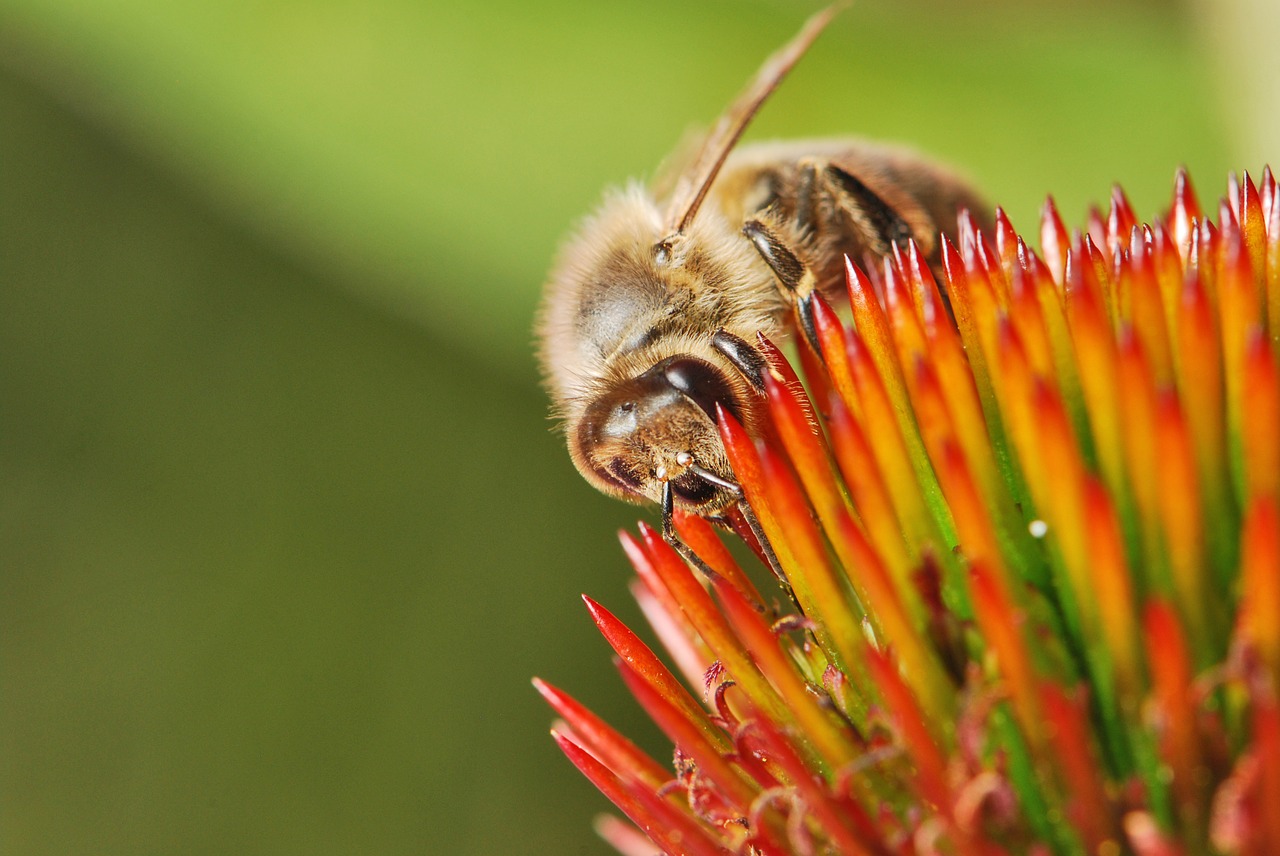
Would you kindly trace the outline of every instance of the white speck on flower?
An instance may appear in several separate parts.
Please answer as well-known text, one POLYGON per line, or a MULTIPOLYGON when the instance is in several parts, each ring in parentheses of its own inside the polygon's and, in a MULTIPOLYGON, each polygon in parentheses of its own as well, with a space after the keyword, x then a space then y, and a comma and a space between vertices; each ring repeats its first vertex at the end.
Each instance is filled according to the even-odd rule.
POLYGON ((1044 537, 1047 533, 1048 529, 1048 525, 1045 521, 1038 519, 1031 521, 1028 526, 1028 530, 1033 537, 1039 539, 1044 537))

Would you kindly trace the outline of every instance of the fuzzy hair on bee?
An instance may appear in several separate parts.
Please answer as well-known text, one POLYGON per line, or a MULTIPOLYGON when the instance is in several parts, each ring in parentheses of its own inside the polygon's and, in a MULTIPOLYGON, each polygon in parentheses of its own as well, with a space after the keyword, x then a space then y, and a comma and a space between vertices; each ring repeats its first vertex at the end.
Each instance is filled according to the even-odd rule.
POLYGON ((736 145, 753 116, 837 12, 833 6, 812 17, 793 40, 767 60, 747 89, 728 108, 668 190, 657 192, 638 183, 607 193, 600 207, 568 238, 548 279, 538 330, 541 363, 555 414, 562 420, 572 461, 587 480, 605 493, 628 501, 661 503, 667 532, 674 507, 714 518, 741 498, 716 425, 719 407, 756 433, 763 425, 765 359, 755 344, 758 334, 780 339, 797 326, 811 333, 813 295, 836 299, 844 288, 844 257, 882 256, 912 240, 936 266, 942 233, 954 235, 959 210, 968 210, 979 223, 990 222, 987 208, 965 182, 945 168, 907 150, 854 139, 807 140, 736 145))

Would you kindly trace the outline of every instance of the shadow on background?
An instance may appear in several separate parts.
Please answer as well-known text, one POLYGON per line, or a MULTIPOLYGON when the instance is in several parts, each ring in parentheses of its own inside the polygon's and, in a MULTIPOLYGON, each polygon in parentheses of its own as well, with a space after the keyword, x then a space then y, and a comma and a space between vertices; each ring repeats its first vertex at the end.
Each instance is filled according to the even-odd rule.
MULTIPOLYGON (((464 11, 391 0, 372 5, 83 3, 74 16, 30 0, 0 5, 0 408, 0 851, 25 854, 302 853, 603 854, 587 823, 605 804, 559 755, 545 733, 551 717, 527 682, 540 673, 664 752, 627 701, 576 595, 585 590, 639 626, 613 532, 642 513, 594 495, 571 469, 535 384, 527 333, 539 283, 559 236, 609 182, 649 172, 690 123, 707 120, 813 7, 719 3, 619 6, 489 3, 464 11)), ((761 134, 859 132, 912 141, 966 167, 1027 231, 1046 190, 1056 190, 1069 221, 1123 177, 1141 214, 1163 206, 1174 167, 1190 162, 1212 199, 1230 165, 1177 7, 1152 0, 1115 7, 985 3, 959 13, 919 1, 850 10, 762 117, 761 134)))

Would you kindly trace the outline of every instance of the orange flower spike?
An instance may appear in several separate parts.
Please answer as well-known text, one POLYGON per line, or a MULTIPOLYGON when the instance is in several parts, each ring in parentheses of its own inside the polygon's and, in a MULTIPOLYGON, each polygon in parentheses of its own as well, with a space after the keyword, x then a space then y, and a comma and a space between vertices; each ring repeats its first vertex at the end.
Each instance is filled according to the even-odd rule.
POLYGON ((681 540, 716 573, 730 582, 760 609, 764 609, 765 600, 749 577, 746 575, 705 518, 676 509, 674 516, 675 528, 681 540))
POLYGON ((1060 286, 1064 286, 1067 255, 1070 245, 1069 234, 1062 220, 1053 197, 1048 196, 1041 211, 1040 228, 1040 243, 1045 262, 1055 282, 1060 286))
POLYGON ((665 586, 684 614, 719 662, 727 669, 754 704, 773 715, 786 718, 785 706, 753 665, 747 653, 708 593, 698 581, 683 560, 650 526, 640 524, 645 547, 652 560, 661 584, 665 586))
POLYGON ((1122 423, 1120 416, 1115 337, 1105 310, 1100 288, 1088 262, 1081 263, 1073 251, 1068 257, 1067 276, 1067 312, 1078 366, 1076 375, 1081 385, 1081 395, 1100 468, 1109 489, 1117 496, 1127 496, 1122 423))
POLYGON ((1016 329, 1030 364, 1030 369, 1033 375, 1056 383, 1057 377, 1052 345, 1031 274, 1018 267, 1013 272, 1011 279, 1010 298, 1008 311, 1010 319, 1016 329))
POLYGON ((734 588, 718 583, 715 588, 725 614, 759 669, 776 689, 787 705, 789 718, 811 742, 819 757, 823 758, 827 769, 833 771, 852 761, 859 754, 860 748, 829 710, 825 709, 797 671, 791 654, 783 648, 773 630, 765 621, 734 588))
POLYGON ((992 293, 1000 308, 1007 308, 1009 299, 1009 280, 1001 259, 993 249, 983 234, 978 232, 974 267, 984 272, 992 293))
POLYGON ((1267 236, 1261 199, 1257 188, 1246 170, 1241 190, 1241 197, 1237 214, 1239 225, 1255 279, 1260 303, 1265 303, 1266 297, 1263 287, 1265 281, 1267 236))
POLYGON ((1085 545, 1087 550, 1086 569, 1089 576, 1089 586, 1097 606, 1103 637, 1112 662, 1117 686, 1127 713, 1132 713, 1139 702, 1142 691, 1142 661, 1138 646, 1138 633, 1134 621, 1136 607, 1132 579, 1128 566, 1120 523, 1110 496, 1102 482, 1091 474, 1084 479, 1083 496, 1085 545))
POLYGON ((1007 590, 989 566, 981 562, 971 563, 969 576, 976 619, 982 635, 995 657, 999 672, 1003 676, 1013 703, 1014 713, 1034 756, 1043 755, 1045 748, 1044 716, 1034 672, 1023 632, 1024 616, 1015 608, 1007 590))
POLYGON ((718 408, 718 421, 731 465, 776 554, 787 581, 805 615, 816 622, 815 632, 830 660, 847 674, 859 675, 863 668, 861 654, 864 641, 858 619, 860 612, 851 601, 828 557, 821 535, 798 485, 778 455, 766 446, 758 448, 733 416, 722 408, 718 408))
POLYGON ((1011 276, 1013 271, 1019 267, 1017 248, 1018 236, 1003 208, 997 207, 995 211, 995 229, 996 251, 1006 276, 1011 276))
MULTIPOLYGON (((869 652, 868 662, 870 675, 895 727, 900 741, 913 763, 915 787, 925 802, 948 821, 953 798, 947 779, 947 761, 939 747, 938 736, 931 731, 929 725, 939 723, 938 712, 931 710, 928 720, 910 690, 903 680, 897 663, 888 653, 875 650, 869 652)), ((958 831, 949 823, 952 833, 958 831)))
POLYGON ((1157 458, 1155 437, 1156 425, 1156 393, 1147 361, 1136 338, 1128 331, 1121 331, 1118 343, 1116 361, 1120 423, 1124 427, 1121 438, 1129 485, 1142 527, 1143 541, 1143 562, 1132 569, 1136 575, 1145 575, 1147 583, 1151 578, 1150 568, 1154 568, 1163 554, 1161 532, 1157 522, 1157 458))
POLYGON ((893 333, 884 309, 870 281, 864 273, 846 257, 846 284, 853 316, 854 327, 868 354, 879 372, 886 389, 896 409, 903 413, 910 413, 901 366, 897 359, 893 333))
POLYGON ((833 394, 830 398, 828 424, 838 465, 858 515, 877 551, 893 570, 895 579, 907 581, 912 571, 920 563, 920 556, 909 547, 877 461, 864 433, 838 395, 833 394))
POLYGON ((1269 187, 1269 192, 1264 194, 1264 218, 1266 223, 1265 266, 1264 284, 1266 296, 1268 330, 1272 343, 1280 343, 1280 193, 1269 169, 1264 175, 1264 189, 1269 187))
POLYGON ((1200 481, 1206 492, 1206 505, 1215 508, 1226 508, 1230 493, 1225 442, 1224 397, 1222 374, 1222 357, 1216 320, 1201 278, 1194 275, 1188 278, 1182 290, 1177 310, 1178 389, 1182 397, 1195 448, 1200 481))
MULTIPOLYGON (((843 402, 864 434, 866 446, 874 456, 907 542, 920 548, 929 545, 938 546, 939 539, 906 442, 884 386, 870 359, 858 333, 841 325, 832 309, 819 298, 814 300, 815 318, 824 357, 843 402)), ((912 424, 912 432, 919 443, 919 436, 912 424)))
POLYGON ((1267 340, 1256 330, 1246 347, 1243 384, 1248 393, 1243 405, 1242 434, 1241 438, 1246 486, 1246 495, 1251 499, 1262 495, 1280 500, 1280 378, 1274 356, 1267 340))
POLYGON ((1135 229, 1131 235, 1130 251, 1123 269, 1128 280, 1128 316, 1150 362, 1156 384, 1162 388, 1173 383, 1173 363, 1163 297, 1160 291, 1150 248, 1140 232, 1135 229))
POLYGON ((1143 616, 1144 636, 1151 676, 1154 725, 1159 738, 1160 755, 1172 776, 1172 786, 1181 819, 1189 830, 1203 825, 1207 807, 1207 795, 1204 788, 1209 772, 1205 766, 1198 728, 1193 684, 1194 672, 1186 642, 1176 611, 1165 601, 1153 600, 1146 605, 1143 616))
POLYGON ((877 615, 886 645, 897 651, 914 692, 931 714, 947 721, 956 706, 956 692, 924 630, 928 618, 923 615, 916 588, 908 580, 896 579, 850 516, 843 514, 840 524, 841 535, 848 545, 860 588, 871 612, 877 615), (912 606, 910 613, 904 603, 912 606))
POLYGON ((1107 224, 1107 243, 1108 253, 1113 256, 1127 245, 1132 229, 1136 226, 1140 225, 1133 211, 1132 207, 1123 190, 1118 184, 1112 188, 1107 224))
POLYGON ((1091 271, 1082 271, 1086 279, 1096 282, 1110 321, 1113 327, 1119 326, 1121 301, 1117 286, 1113 278, 1110 264, 1106 256, 1099 249, 1099 245, 1086 233, 1075 249, 1075 254, 1081 258, 1082 264, 1087 263, 1091 266, 1091 271))
POLYGON ((1238 228, 1224 227, 1217 271, 1221 341, 1225 384, 1228 439, 1233 457, 1231 464, 1238 495, 1242 495, 1244 475, 1237 457, 1243 428, 1242 417, 1246 390, 1243 385, 1245 352, 1249 338, 1262 323, 1249 257, 1238 228))
POLYGON ((932 347, 934 342, 945 336, 958 344, 959 338, 951 318, 943 301, 934 275, 915 241, 910 239, 901 266, 926 338, 932 347))
POLYGON ((649 787, 658 788, 671 779, 671 773, 568 694, 538 678, 533 678, 533 685, 546 701, 568 724, 576 741, 613 770, 625 770, 629 777, 637 779, 649 787))
POLYGON ((886 312, 892 328, 892 337, 897 348, 898 364, 904 368, 904 380, 908 393, 912 392, 912 378, 909 369, 916 361, 927 353, 924 334, 915 301, 909 293, 901 267, 886 258, 883 269, 882 280, 884 284, 886 312))
POLYGON ((1038 507, 1059 547, 1087 639, 1093 640, 1098 620, 1096 598, 1092 596, 1089 577, 1084 506, 1084 480, 1086 473, 1079 451, 1079 447, 1060 396, 1047 382, 1037 379, 1032 390, 1032 411, 1037 416, 1030 453, 1042 461, 1046 490, 1038 507))
POLYGON ((1028 488, 1033 508, 1024 508, 1024 517, 1048 505, 1051 487, 1047 479, 1046 462, 1038 454, 1039 415, 1034 411, 1033 400, 1035 377, 1019 333, 1007 320, 1000 324, 999 353, 1000 384, 999 389, 999 401, 1006 428, 1011 439, 1016 458, 1028 488))
MULTIPOLYGON (((1176 337, 1178 309, 1186 279, 1182 259, 1166 226, 1162 221, 1157 220, 1151 228, 1147 243, 1164 311, 1166 331, 1171 340, 1176 337)), ((1181 355, 1175 343, 1171 342, 1174 371, 1178 372, 1181 355)))
POLYGON ((551 733, 560 749, 585 776, 658 846, 668 853, 680 853, 689 856, 723 856, 723 851, 707 829, 672 802, 658 797, 652 790, 637 782, 625 780, 598 760, 566 734, 553 729, 551 733))
POLYGON ((973 293, 976 286, 971 285, 968 271, 960 253, 946 236, 942 236, 943 262, 952 309, 963 347, 985 418, 989 421, 995 421, 998 412, 990 368, 976 318, 973 293))
POLYGON ((806 493, 828 532, 835 513, 845 508, 845 501, 835 480, 831 465, 831 458, 824 438, 812 419, 813 409, 801 386, 780 381, 770 374, 765 375, 765 393, 771 415, 783 445, 796 473, 800 475, 806 493))
POLYGON ((623 662, 682 712, 684 716, 696 724, 707 738, 727 751, 729 745, 722 732, 712 724, 709 716, 702 706, 672 674, 645 643, 603 606, 587 596, 582 596, 598 629, 623 662))
POLYGON ((1170 213, 1173 236, 1176 248, 1184 260, 1188 259, 1193 235, 1199 222, 1203 220, 1203 214, 1191 181, 1185 169, 1180 167, 1176 173, 1174 192, 1170 213))
POLYGON ((1081 837, 1088 853, 1121 852, 1117 819, 1102 785, 1104 778, 1098 766, 1085 714, 1078 699, 1069 698, 1061 688, 1044 682, 1041 686, 1041 701, 1045 711, 1047 729, 1061 775, 1068 816, 1081 837))
POLYGON ((1245 520, 1242 536, 1242 589, 1239 633, 1246 643, 1260 658, 1272 683, 1272 693, 1280 691, 1280 513, 1275 497, 1258 497, 1251 504, 1245 520))
POLYGON ((1212 644, 1214 626, 1209 607, 1215 600, 1206 561, 1204 522, 1191 440, 1181 406, 1175 394, 1166 390, 1159 394, 1155 420, 1156 500, 1174 588, 1182 614, 1186 617, 1195 648, 1202 659, 1213 656, 1216 647, 1212 644))

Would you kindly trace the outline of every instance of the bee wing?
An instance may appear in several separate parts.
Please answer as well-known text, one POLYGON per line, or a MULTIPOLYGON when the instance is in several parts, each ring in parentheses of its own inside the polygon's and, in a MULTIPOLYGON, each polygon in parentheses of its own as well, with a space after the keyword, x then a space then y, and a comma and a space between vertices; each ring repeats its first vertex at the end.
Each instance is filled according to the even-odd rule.
POLYGON ((667 216, 667 223, 672 233, 683 233, 696 213, 729 154, 762 105, 831 21, 849 3, 841 2, 821 10, 809 19, 794 38, 766 60, 754 79, 721 116, 704 140, 697 154, 676 180, 667 216))

